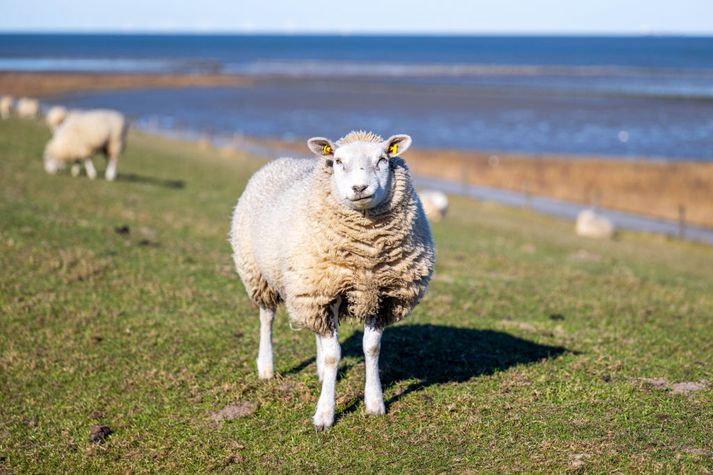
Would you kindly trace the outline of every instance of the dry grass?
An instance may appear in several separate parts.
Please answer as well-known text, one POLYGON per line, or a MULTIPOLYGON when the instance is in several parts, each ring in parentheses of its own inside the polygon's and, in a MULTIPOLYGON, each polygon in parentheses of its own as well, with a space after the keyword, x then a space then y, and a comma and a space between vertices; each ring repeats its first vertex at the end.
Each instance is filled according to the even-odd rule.
POLYGON ((713 227, 713 164, 693 162, 660 162, 636 160, 554 156, 532 156, 513 154, 494 154, 471 152, 427 150, 410 152, 408 158, 414 170, 418 173, 463 181, 465 176, 470 183, 519 191, 582 203, 598 202, 605 207, 669 219, 677 219, 680 205, 685 207, 687 220, 692 223, 713 227))
MULTIPOLYGON (((667 219, 678 219, 679 206, 684 206, 687 222, 713 228, 713 163, 685 161, 668 163, 641 159, 603 158, 579 156, 514 154, 425 149, 415 147, 404 156, 415 173, 462 182, 466 180, 472 184, 511 190, 586 204, 598 204, 604 207, 667 219)), ((310 153, 302 142, 287 143, 270 140, 263 143, 285 147, 303 156, 310 153)))

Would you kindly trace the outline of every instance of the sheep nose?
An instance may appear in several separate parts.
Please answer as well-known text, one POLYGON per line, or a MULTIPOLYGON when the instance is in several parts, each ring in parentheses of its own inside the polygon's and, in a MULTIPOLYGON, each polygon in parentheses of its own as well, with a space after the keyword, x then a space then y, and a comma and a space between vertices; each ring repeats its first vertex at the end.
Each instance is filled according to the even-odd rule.
POLYGON ((354 192, 359 193, 363 192, 369 186, 367 185, 353 185, 352 188, 354 192))

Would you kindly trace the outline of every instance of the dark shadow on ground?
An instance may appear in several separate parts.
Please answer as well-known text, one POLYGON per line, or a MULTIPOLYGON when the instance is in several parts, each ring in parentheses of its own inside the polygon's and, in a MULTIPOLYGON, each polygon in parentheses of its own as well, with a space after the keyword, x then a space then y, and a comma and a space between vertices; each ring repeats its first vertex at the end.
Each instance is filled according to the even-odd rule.
POLYGON ((185 181, 181 180, 172 180, 155 178, 155 177, 144 176, 132 173, 118 173, 116 179, 118 181, 122 181, 136 183, 147 184, 176 189, 183 189, 186 185, 185 181))
MULTIPOLYGON (((400 325, 385 329, 382 339, 380 365, 382 385, 386 388, 402 381, 415 380, 404 390, 386 402, 387 406, 406 394, 436 384, 463 382, 480 375, 488 375, 521 364, 528 364, 559 356, 569 350, 563 347, 543 345, 514 336, 504 332, 434 325, 400 325)), ((362 345, 363 332, 357 331, 342 343, 342 355, 363 358, 362 345)), ((299 364, 287 373, 299 372, 315 360, 309 359, 299 364)))

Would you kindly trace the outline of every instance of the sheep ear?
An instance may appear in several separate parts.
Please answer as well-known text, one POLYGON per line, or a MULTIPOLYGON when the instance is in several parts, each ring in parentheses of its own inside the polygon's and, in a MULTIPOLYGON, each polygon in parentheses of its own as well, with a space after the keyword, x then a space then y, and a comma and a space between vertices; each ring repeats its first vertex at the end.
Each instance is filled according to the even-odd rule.
POLYGON ((333 144, 329 139, 322 137, 314 137, 309 139, 307 143, 309 148, 315 155, 323 157, 333 157, 335 148, 333 144))
POLYGON ((387 153, 389 157, 393 157, 398 156, 406 151, 410 147, 412 140, 410 136, 403 134, 400 134, 392 136, 384 142, 384 149, 387 153))

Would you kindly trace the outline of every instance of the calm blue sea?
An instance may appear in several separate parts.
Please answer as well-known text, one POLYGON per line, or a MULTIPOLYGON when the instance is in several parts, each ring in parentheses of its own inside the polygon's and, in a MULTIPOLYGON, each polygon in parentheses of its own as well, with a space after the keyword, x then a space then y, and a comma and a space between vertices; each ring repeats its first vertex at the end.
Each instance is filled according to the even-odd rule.
POLYGON ((56 102, 78 107, 114 107, 132 116, 139 125, 150 124, 225 135, 294 138, 324 135, 336 138, 354 128, 372 129, 384 135, 400 132, 412 134, 416 144, 423 147, 705 160, 713 160, 713 38, 693 37, 482 37, 378 36, 12 35, 0 35, 0 70, 221 73, 248 75, 256 79, 252 86, 236 88, 171 89, 91 93, 52 98, 56 102))

